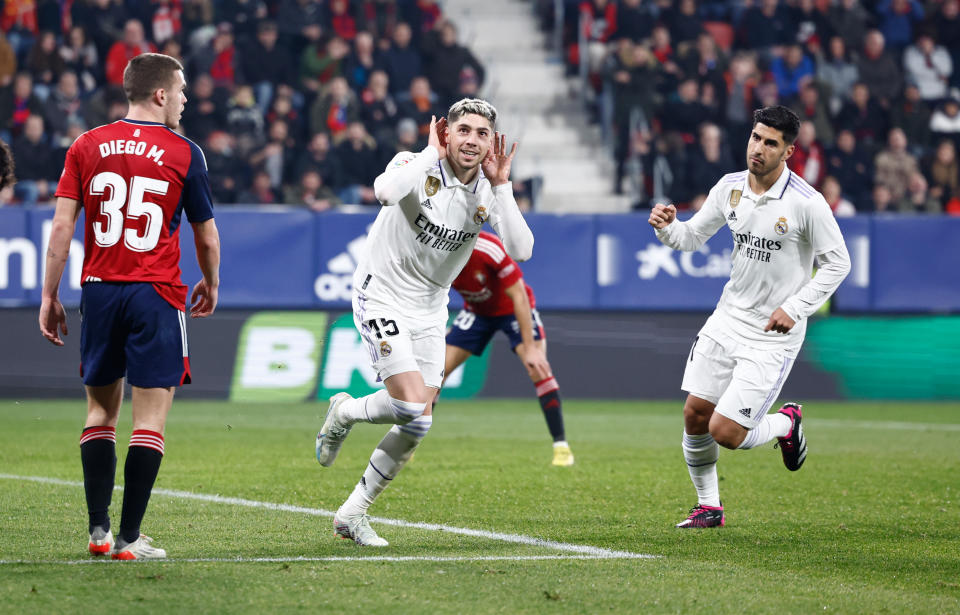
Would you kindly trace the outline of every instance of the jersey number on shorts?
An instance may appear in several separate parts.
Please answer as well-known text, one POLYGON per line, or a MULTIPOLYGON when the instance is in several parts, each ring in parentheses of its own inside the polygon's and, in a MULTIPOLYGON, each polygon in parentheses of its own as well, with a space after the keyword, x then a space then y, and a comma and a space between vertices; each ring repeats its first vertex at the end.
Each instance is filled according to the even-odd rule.
POLYGON ((396 322, 393 320, 388 320, 381 318, 378 325, 377 319, 372 319, 367 321, 367 325, 373 330, 377 339, 381 339, 385 336, 396 336, 399 332, 396 322))
POLYGON ((118 243, 122 236, 126 247, 135 252, 147 252, 157 247, 163 224, 163 209, 154 203, 143 201, 146 194, 164 195, 168 192, 169 182, 140 176, 131 177, 128 199, 127 181, 120 175, 112 172, 101 172, 93 177, 90 186, 90 194, 97 197, 108 193, 108 198, 100 202, 100 214, 106 217, 105 221, 94 220, 92 223, 96 244, 102 247, 110 247, 118 243), (144 235, 140 236, 135 228, 124 228, 124 218, 135 219, 146 216, 144 235))
POLYGON ((459 311, 452 324, 463 330, 469 330, 475 322, 476 316, 473 312, 464 311, 459 311))

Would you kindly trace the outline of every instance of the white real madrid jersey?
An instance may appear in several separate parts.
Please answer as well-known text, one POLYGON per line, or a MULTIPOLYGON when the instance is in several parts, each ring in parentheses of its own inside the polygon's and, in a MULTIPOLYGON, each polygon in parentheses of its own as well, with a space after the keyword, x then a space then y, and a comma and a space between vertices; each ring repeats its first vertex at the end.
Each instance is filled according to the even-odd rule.
POLYGON ((435 147, 428 146, 420 153, 403 152, 396 155, 383 173, 376 178, 374 188, 382 207, 369 233, 364 251, 353 279, 354 289, 370 299, 396 306, 409 314, 431 316, 445 310, 450 286, 469 258, 484 222, 489 221, 508 247, 525 261, 532 251, 533 237, 522 216, 514 199, 510 182, 493 188, 479 169, 472 184, 462 184, 455 176, 446 160, 440 161, 435 147))
POLYGON ((714 325, 748 345, 793 347, 801 344, 805 334, 806 318, 801 318, 787 335, 764 329, 774 311, 810 281, 815 256, 843 247, 844 241, 834 216, 822 195, 785 166, 778 180, 763 195, 755 195, 749 188, 747 171, 725 175, 711 190, 700 211, 686 222, 675 221, 656 233, 663 243, 676 249, 695 250, 726 224, 733 238, 732 272, 715 310, 704 329, 706 333, 714 325))

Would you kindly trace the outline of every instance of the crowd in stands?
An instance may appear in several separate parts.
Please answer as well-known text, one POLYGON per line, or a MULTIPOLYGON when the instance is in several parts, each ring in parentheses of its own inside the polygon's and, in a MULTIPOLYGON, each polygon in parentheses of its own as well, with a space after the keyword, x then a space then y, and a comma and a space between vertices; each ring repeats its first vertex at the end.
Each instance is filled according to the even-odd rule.
POLYGON ((121 83, 127 60, 143 52, 158 51, 179 58, 185 66, 188 99, 181 123, 181 132, 204 148, 215 202, 222 204, 292 204, 325 211, 341 203, 374 204, 373 180, 399 150, 421 150, 426 144, 431 115, 441 116, 455 99, 477 95, 485 79, 484 67, 458 39, 457 27, 444 17, 436 0, 9 0, 0 8, 0 137, 12 145, 18 182, 0 197, 0 203, 27 204, 51 202, 68 145, 86 130, 124 117, 128 107, 121 83))
MULTIPOLYGON (((582 68, 597 116, 610 135, 617 164, 616 190, 637 195, 636 206, 645 208, 659 200, 697 209, 718 177, 745 167, 745 149, 754 108, 781 103, 796 110, 803 123, 789 167, 822 192, 837 215, 877 211, 960 214, 960 176, 957 169, 960 146, 960 0, 661 0, 563 0, 565 53, 571 74, 582 68)), ((545 23, 551 23, 553 2, 541 2, 545 23)))

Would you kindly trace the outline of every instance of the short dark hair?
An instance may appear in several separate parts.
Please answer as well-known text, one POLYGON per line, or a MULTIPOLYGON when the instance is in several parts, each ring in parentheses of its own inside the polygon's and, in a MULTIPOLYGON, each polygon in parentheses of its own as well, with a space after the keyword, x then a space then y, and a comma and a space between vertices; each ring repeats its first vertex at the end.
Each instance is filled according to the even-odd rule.
POLYGON ((15 166, 13 155, 8 145, 2 140, 0 140, 0 190, 15 183, 16 179, 14 174, 15 166))
POLYGON ((753 126, 760 123, 780 131, 786 144, 791 146, 795 141, 799 132, 800 120, 796 113, 787 107, 779 105, 762 108, 754 111, 753 116, 753 126))
POLYGON ((143 53, 130 60, 125 69, 123 77, 123 88, 129 103, 141 102, 149 99, 156 90, 171 87, 173 83, 173 73, 183 70, 183 65, 176 59, 167 55, 156 53, 143 53))

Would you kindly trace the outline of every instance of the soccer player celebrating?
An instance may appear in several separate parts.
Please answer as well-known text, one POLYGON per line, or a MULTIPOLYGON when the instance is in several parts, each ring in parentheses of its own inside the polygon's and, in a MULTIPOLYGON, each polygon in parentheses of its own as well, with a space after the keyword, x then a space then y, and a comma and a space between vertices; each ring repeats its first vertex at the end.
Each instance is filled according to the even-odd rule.
POLYGON ((56 194, 58 198, 47 255, 39 323, 43 336, 60 347, 67 332, 65 312, 57 294, 80 210, 85 212, 85 253, 82 272, 80 365, 88 399, 87 419, 79 442, 89 517, 89 552, 122 560, 165 558, 167 554, 139 531, 164 451, 164 427, 176 387, 190 382, 185 313, 188 288, 181 283, 179 233, 182 212, 192 225, 202 278, 193 289, 191 317, 206 317, 214 312, 218 299, 220 244, 214 218, 205 160, 199 146, 176 133, 186 100, 183 66, 170 56, 146 52, 130 60, 124 72, 123 86, 130 105, 126 118, 84 133, 70 146, 56 194), (125 483, 119 532, 114 543, 108 511, 114 486, 116 427, 124 393, 124 375, 132 387, 133 430, 124 468, 125 483))
POLYGON ((682 528, 717 527, 726 523, 719 495, 716 467, 720 446, 730 449, 751 449, 777 438, 785 466, 793 472, 801 468, 808 451, 801 424, 801 406, 787 403, 777 413, 767 414, 789 373, 804 338, 807 319, 831 296, 850 270, 849 257, 837 223, 824 197, 786 166, 799 130, 799 117, 785 106, 757 109, 747 148, 747 171, 725 175, 711 190, 702 208, 687 222, 678 222, 674 205, 655 204, 648 219, 662 243, 677 250, 694 251, 726 224, 734 235, 733 269, 716 308, 693 342, 681 386, 688 394, 683 411, 685 428, 681 447, 699 499, 688 518, 676 525, 682 528), (820 262, 816 275, 811 278, 814 257, 820 262))
POLYGON ((535 306, 534 292, 524 281, 522 272, 516 262, 507 255, 502 244, 494 234, 481 232, 469 261, 451 286, 463 296, 464 307, 454 320, 446 338, 446 356, 444 372, 447 376, 468 359, 470 354, 481 355, 496 332, 501 331, 509 338, 512 349, 521 360, 536 388, 537 395, 553 441, 553 466, 572 466, 575 459, 565 437, 559 389, 546 358, 546 341, 543 326, 535 306))
POLYGON ((370 231, 365 250, 353 278, 353 309, 355 323, 369 350, 371 363, 387 388, 357 400, 342 392, 331 397, 328 412, 316 441, 316 456, 322 466, 331 466, 350 428, 358 422, 394 425, 378 444, 360 481, 334 517, 335 534, 367 546, 387 546, 369 525, 367 509, 404 466, 432 425, 432 402, 443 379, 448 293, 451 284, 469 258, 483 223, 487 220, 503 241, 507 252, 518 261, 530 258, 534 239, 514 199, 509 174, 517 143, 507 154, 504 136, 495 131, 496 109, 480 99, 463 99, 451 106, 446 119, 432 119, 428 144, 420 153, 398 153, 373 185, 382 207, 370 231))

